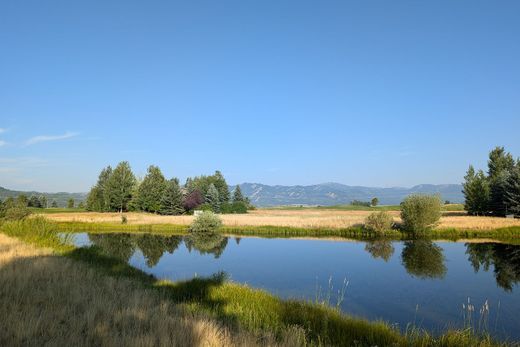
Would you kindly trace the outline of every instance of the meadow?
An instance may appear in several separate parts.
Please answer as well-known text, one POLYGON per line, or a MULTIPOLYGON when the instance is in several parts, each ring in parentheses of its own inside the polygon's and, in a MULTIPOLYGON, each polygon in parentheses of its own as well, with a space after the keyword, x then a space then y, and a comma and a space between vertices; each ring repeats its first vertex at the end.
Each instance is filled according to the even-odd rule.
MULTIPOLYGON (((227 214, 221 215, 224 226, 229 228, 256 227, 263 227, 267 226, 309 229, 343 229, 361 226, 366 217, 374 211, 369 209, 357 210, 322 208, 272 208, 270 209, 259 209, 250 211, 246 214, 227 214)), ((520 219, 510 219, 494 217, 470 216, 459 210, 448 210, 444 211, 437 229, 477 230, 491 230, 501 228, 520 227, 520 219)), ((51 220, 61 222, 77 222, 121 224, 121 213, 75 212, 66 212, 62 213, 56 212, 45 216, 51 220)), ((137 212, 124 213, 127 218, 128 225, 172 225, 185 226, 191 224, 193 217, 189 215, 169 216, 164 216, 156 214, 137 212)), ((398 209, 394 208, 388 211, 397 223, 401 223, 398 209)))

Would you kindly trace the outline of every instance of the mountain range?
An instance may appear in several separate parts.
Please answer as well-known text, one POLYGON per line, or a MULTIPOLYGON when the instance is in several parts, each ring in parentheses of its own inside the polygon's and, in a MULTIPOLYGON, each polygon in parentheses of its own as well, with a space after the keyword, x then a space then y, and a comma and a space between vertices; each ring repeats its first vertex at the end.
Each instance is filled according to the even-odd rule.
POLYGON ((243 195, 249 197, 252 203, 257 206, 296 205, 326 205, 350 204, 353 200, 368 201, 377 196, 380 204, 389 205, 398 204, 407 196, 414 193, 421 194, 439 194, 443 200, 448 200, 453 203, 462 203, 464 199, 462 192, 462 186, 459 184, 445 184, 441 185, 423 184, 408 188, 399 187, 385 188, 356 186, 352 186, 336 183, 326 183, 314 185, 302 186, 298 185, 294 186, 289 186, 275 185, 273 186, 255 183, 244 183, 240 185, 243 195))
MULTIPOLYGON (((243 195, 248 197, 254 205, 261 207, 284 205, 319 205, 326 206, 351 203, 353 200, 368 201, 377 196, 380 204, 387 205, 399 204, 406 196, 414 193, 425 194, 439 194, 443 200, 448 200, 453 203, 460 203, 464 201, 461 184, 449 184, 439 185, 423 184, 409 188, 399 187, 385 188, 352 186, 336 183, 327 183, 303 186, 299 185, 292 186, 274 185, 268 185, 256 183, 244 183, 240 185, 243 195)), ((66 206, 68 199, 73 198, 77 204, 86 199, 87 193, 69 193, 65 192, 53 193, 44 193, 33 191, 15 191, 0 187, 0 200, 10 196, 15 197, 21 194, 41 196, 46 196, 50 204, 55 199, 60 207, 66 206)))

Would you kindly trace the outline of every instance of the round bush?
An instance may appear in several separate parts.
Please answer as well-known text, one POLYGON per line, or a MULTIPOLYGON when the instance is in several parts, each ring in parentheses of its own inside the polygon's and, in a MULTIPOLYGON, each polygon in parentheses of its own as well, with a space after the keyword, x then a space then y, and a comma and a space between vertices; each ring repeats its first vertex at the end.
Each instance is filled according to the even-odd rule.
POLYGON ((403 223, 403 230, 411 232, 421 232, 426 231, 436 226, 441 216, 441 205, 442 205, 440 197, 435 195, 411 195, 405 198, 401 204, 401 216, 403 223))
POLYGON ((18 220, 22 220, 29 216, 31 212, 27 207, 21 206, 16 206, 14 207, 8 208, 5 212, 5 216, 3 217, 7 220, 13 221, 18 220))
POLYGON ((387 231, 391 229, 393 225, 393 219, 391 215, 383 211, 378 212, 374 212, 369 215, 365 220, 365 228, 376 233, 383 234, 387 231))
POLYGON ((219 216, 214 213, 210 211, 204 211, 195 218, 189 229, 190 233, 217 233, 222 225, 222 222, 219 216))

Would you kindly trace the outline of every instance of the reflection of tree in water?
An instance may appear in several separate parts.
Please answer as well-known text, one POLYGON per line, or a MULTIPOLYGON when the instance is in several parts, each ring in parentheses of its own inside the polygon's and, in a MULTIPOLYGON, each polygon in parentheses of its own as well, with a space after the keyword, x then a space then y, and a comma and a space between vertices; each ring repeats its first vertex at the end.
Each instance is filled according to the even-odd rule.
POLYGON ((90 240, 95 246, 99 247, 104 254, 108 256, 115 257, 126 262, 128 262, 130 258, 133 254, 135 250, 135 245, 132 239, 132 235, 128 234, 120 234, 116 235, 110 234, 89 234, 88 236, 90 240))
POLYGON ((390 259, 394 252, 394 248, 392 242, 388 240, 375 240, 373 241, 367 241, 365 246, 365 250, 371 254, 373 258, 381 258, 386 262, 390 259))
POLYGON ((520 246, 495 243, 466 243, 467 248, 466 253, 469 257, 468 259, 477 273, 482 266, 484 271, 488 271, 492 264, 494 268, 494 275, 498 286, 507 291, 512 291, 514 285, 520 281, 520 246))
POLYGON ((166 237, 159 235, 146 234, 144 235, 135 235, 135 239, 137 246, 141 251, 146 259, 146 263, 148 267, 156 266, 163 254, 167 251, 171 254, 176 250, 179 245, 181 241, 181 237, 177 236, 166 237))
POLYGON ((402 251, 402 262, 407 271, 410 275, 425 279, 426 278, 437 278, 442 279, 445 275, 447 270, 444 264, 444 257, 442 252, 442 248, 435 244, 429 240, 404 241, 404 247, 402 251))
POLYGON ((159 235, 146 234, 142 235, 134 234, 89 234, 89 238, 93 244, 100 248, 103 253, 128 262, 138 247, 141 250, 146 260, 146 264, 150 267, 155 266, 159 261, 164 252, 168 251, 171 255, 177 249, 182 239, 180 236, 173 236, 167 237, 159 235))
POLYGON ((205 234, 201 233, 194 233, 184 238, 187 249, 191 252, 192 249, 196 249, 199 253, 204 254, 213 254, 215 258, 219 258, 223 252, 226 247, 228 242, 228 238, 221 235, 217 233, 209 233, 205 234))

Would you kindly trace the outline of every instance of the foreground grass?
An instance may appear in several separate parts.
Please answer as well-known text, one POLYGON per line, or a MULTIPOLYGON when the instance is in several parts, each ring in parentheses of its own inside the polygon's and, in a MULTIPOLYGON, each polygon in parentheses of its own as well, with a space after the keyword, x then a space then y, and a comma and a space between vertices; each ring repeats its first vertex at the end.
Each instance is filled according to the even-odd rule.
MULTIPOLYGON (((236 342, 248 344, 252 341, 247 334, 251 334, 262 344, 268 345, 277 342, 284 345, 294 345, 393 346, 496 346, 500 345, 486 336, 476 336, 470 330, 450 331, 439 337, 434 337, 422 331, 414 330, 403 335, 383 322, 372 323, 362 319, 352 318, 326 306, 299 301, 282 300, 264 291, 253 289, 247 286, 225 281, 224 275, 217 275, 211 278, 200 278, 184 282, 161 281, 119 260, 103 255, 98 247, 79 248, 63 245, 54 225, 41 217, 20 222, 9 222, 0 226, 0 230, 6 234, 35 244, 53 248, 64 257, 53 257, 67 262, 76 261, 67 271, 74 271, 74 266, 90 271, 96 279, 89 278, 78 285, 86 290, 91 287, 104 286, 103 281, 124 283, 128 288, 124 287, 112 292, 118 299, 139 296, 131 291, 137 288, 151 296, 150 307, 146 303, 139 307, 139 315, 131 310, 125 314, 146 325, 150 316, 154 314, 155 300, 168 300, 163 305, 177 305, 194 317, 198 315, 214 319, 224 326, 223 330, 235 333, 235 341, 228 332, 223 334, 230 341, 218 340, 217 344, 227 345, 236 342)), ((126 331, 123 325, 106 323, 102 331, 111 336, 115 336, 126 331)), ((23 287, 27 296, 33 295, 29 275, 23 287)), ((60 278, 56 283, 73 282, 82 278, 75 275, 69 278, 60 278)), ((11 310, 22 312, 29 309, 24 302, 22 307, 9 306, 11 310)), ((41 278, 53 277, 52 271, 39 271, 41 278)), ((17 272, 24 276, 22 271, 9 271, 13 277, 8 281, 16 281, 17 272)), ((60 309, 58 300, 54 305, 46 306, 44 311, 53 311, 55 306, 60 309)), ((34 313, 29 313, 26 324, 37 324, 30 318, 34 313)), ((77 334, 81 334, 74 325, 67 327, 77 334)), ((82 306, 75 307, 73 302, 70 307, 82 312, 82 306)), ((200 344, 188 339, 184 345, 200 344)), ((69 300, 67 292, 61 291, 64 300, 69 300)), ((128 336, 131 344, 142 344, 128 336)), ((126 304, 123 300, 120 309, 124 310, 126 304)), ((14 306, 22 304, 18 301, 14 300, 14 306)), ((54 334, 49 333, 49 339, 54 334)), ((146 345, 156 343, 141 343, 146 345)), ((67 272, 62 273, 66 277, 67 272)))

